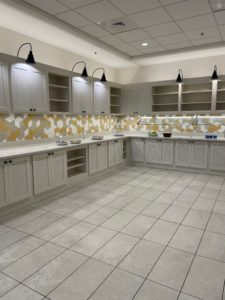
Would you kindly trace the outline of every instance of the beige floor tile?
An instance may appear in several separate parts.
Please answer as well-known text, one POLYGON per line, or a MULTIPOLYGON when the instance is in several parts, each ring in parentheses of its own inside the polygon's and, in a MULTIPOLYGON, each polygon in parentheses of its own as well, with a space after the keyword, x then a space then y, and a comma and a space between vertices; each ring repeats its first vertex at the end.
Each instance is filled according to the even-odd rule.
POLYGON ((151 227, 156 221, 157 219, 150 217, 139 215, 133 219, 125 228, 123 228, 121 232, 134 236, 138 237, 142 237, 151 227))
POLYGON ((19 231, 13 229, 1 235, 0 242, 0 250, 1 250, 10 246, 11 245, 24 238, 27 234, 23 232, 19 231))
POLYGON ((103 207, 97 211, 90 215, 86 218, 85 217, 84 222, 90 223, 96 225, 100 225, 105 222, 111 217, 117 213, 118 213, 119 210, 108 206, 104 206, 106 207, 103 207))
POLYGON ((202 198, 198 198, 192 207, 192 209, 197 210, 205 211, 207 212, 211 212, 214 206, 215 202, 215 200, 208 199, 202 198))
POLYGON ((1 300, 11 300, 15 299, 20 300, 40 300, 44 297, 34 291, 22 285, 19 285, 17 286, 2 297, 1 300))
POLYGON ((215 214, 213 213, 210 218, 209 222, 207 226, 207 230, 219 233, 225 234, 225 215, 217 214, 215 214))
POLYGON ((188 211, 188 208, 181 207, 179 206, 171 205, 161 217, 161 219, 168 221, 177 223, 181 223, 188 211))
POLYGON ((205 229, 206 226, 211 213, 207 212, 196 210, 191 209, 188 213, 184 219, 184 220, 182 223, 183 225, 187 225, 193 227, 201 229, 205 229))
POLYGON ((217 201, 214 207, 213 212, 213 213, 225 215, 225 202, 221 201, 217 201))
POLYGON ((109 206, 117 209, 121 209, 127 205, 135 199, 137 197, 133 196, 129 195, 129 196, 122 195, 111 202, 110 201, 109 206))
POLYGON ((182 293, 181 293, 178 299, 179 300, 199 300, 199 298, 196 298, 192 296, 182 293))
POLYGON ((161 217, 166 210, 168 209, 169 205, 170 204, 155 202, 153 202, 147 206, 141 213, 143 215, 144 215, 157 218, 161 217))
POLYGON ((129 223, 129 222, 137 215, 132 213, 124 211, 120 211, 114 215, 101 225, 104 227, 112 230, 119 231, 129 223))
POLYGON ((175 201, 176 197, 177 198, 179 194, 179 192, 175 192, 165 191, 165 192, 160 195, 160 196, 155 199, 156 203, 157 202, 163 203, 170 204, 175 201))
POLYGON ((128 211, 134 213, 140 213, 149 203, 145 200, 141 199, 137 199, 131 202, 126 206, 123 209, 123 210, 128 211))
POLYGON ((1 273, 0 274, 0 297, 4 294, 6 293, 18 284, 17 281, 16 281, 5 275, 1 273))

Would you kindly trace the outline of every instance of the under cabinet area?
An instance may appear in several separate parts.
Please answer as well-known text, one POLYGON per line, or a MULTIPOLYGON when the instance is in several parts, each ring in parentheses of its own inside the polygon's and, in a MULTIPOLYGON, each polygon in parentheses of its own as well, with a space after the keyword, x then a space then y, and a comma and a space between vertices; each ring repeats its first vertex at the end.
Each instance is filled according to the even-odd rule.
POLYGON ((145 161, 149 163, 160 164, 172 165, 173 163, 174 144, 173 141, 170 141, 158 139, 153 140, 149 139, 147 139, 145 145, 145 161))
POLYGON ((121 163, 122 163, 123 159, 123 140, 116 140, 108 142, 108 167, 112 167, 121 163))
POLYGON ((75 149, 67 151, 67 174, 68 178, 87 173, 87 153, 86 146, 85 148, 75 149))
POLYGON ((107 169, 107 143, 105 142, 101 142, 90 145, 89 146, 89 174, 91 175, 93 174, 104 170, 107 169))

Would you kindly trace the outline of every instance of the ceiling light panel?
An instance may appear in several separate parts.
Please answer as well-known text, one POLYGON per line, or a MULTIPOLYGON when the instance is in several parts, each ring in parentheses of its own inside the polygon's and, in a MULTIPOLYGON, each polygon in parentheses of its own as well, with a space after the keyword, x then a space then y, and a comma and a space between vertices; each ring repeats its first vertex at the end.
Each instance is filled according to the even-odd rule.
POLYGON ((210 5, 212 9, 212 11, 216 12, 217 11, 225 10, 225 0, 209 0, 210 5))
POLYGON ((222 11, 214 13, 216 20, 217 24, 220 25, 225 24, 225 11, 222 11))
POLYGON ((126 14, 131 14, 136 13, 142 11, 148 10, 159 7, 161 6, 158 0, 140 0, 136 1, 124 0, 110 0, 113 4, 126 14))

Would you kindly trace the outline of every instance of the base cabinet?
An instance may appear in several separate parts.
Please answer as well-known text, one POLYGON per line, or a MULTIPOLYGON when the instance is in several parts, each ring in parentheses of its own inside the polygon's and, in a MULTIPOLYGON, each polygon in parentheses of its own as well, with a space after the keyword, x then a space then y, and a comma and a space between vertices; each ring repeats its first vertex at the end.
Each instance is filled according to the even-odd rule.
POLYGON ((34 187, 34 192, 36 195, 47 191, 60 186, 65 185, 67 176, 66 173, 66 155, 64 151, 59 151, 57 152, 51 152, 39 154, 33 157, 33 165, 34 187))
POLYGON ((210 165, 210 169, 212 170, 225 171, 225 144, 221 143, 218 143, 215 142, 211 143, 211 148, 210 165))
POLYGON ((137 162, 144 162, 144 146, 145 140, 143 139, 137 138, 133 138, 131 142, 131 157, 132 161, 137 162))
POLYGON ((161 164, 172 165, 173 163, 173 141, 169 141, 157 139, 155 140, 146 140, 145 149, 145 158, 146 162, 150 163, 161 164))
POLYGON ((114 140, 116 141, 112 141, 108 142, 108 167, 112 167, 121 163, 122 163, 123 159, 123 141, 121 140, 114 140))
POLYGON ((90 175, 104 170, 107 169, 107 143, 103 142, 104 143, 100 143, 94 144, 89 146, 89 173, 90 175))

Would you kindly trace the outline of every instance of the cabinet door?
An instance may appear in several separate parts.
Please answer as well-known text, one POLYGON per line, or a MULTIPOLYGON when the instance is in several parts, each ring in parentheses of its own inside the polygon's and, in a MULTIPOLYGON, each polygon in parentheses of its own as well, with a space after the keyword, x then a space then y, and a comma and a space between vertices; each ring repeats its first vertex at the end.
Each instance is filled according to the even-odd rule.
POLYGON ((49 112, 48 102, 48 98, 47 77, 47 73, 37 70, 30 70, 30 82, 31 100, 31 104, 32 108, 36 110, 36 112, 45 113, 49 112))
POLYGON ((145 114, 149 114, 151 112, 150 105, 150 87, 143 87, 138 89, 138 102, 137 100, 138 108, 138 113, 142 115, 145 114))
POLYGON ((144 140, 142 139, 138 139, 134 138, 134 140, 133 138, 131 142, 132 154, 132 161, 141 162, 145 161, 144 160, 144 140))
POLYGON ((12 91, 13 111, 16 112, 29 112, 32 107, 31 100, 31 91, 29 82, 29 68, 30 67, 25 64, 17 64, 12 66, 11 71, 11 87, 12 91))
POLYGON ((8 85, 8 70, 6 66, 4 64, 0 63, 0 111, 8 111, 9 109, 9 101, 8 92, 9 94, 8 85))
POLYGON ((192 142, 191 147, 191 167, 196 168, 206 169, 208 164, 208 143, 206 142, 192 142))
POLYGON ((97 144, 94 144, 89 146, 89 174, 93 174, 97 172, 97 144))
POLYGON ((164 164, 169 165, 173 165, 173 160, 174 146, 173 141, 169 141, 163 140, 161 142, 161 163, 164 164))
POLYGON ((15 202, 26 199, 30 197, 32 192, 31 183, 31 175, 32 177, 31 168, 31 164, 30 157, 22 157, 20 158, 16 158, 11 160, 12 163, 8 163, 9 173, 9 180, 10 192, 9 202, 15 202))
POLYGON ((49 190, 51 189, 51 172, 50 161, 50 157, 47 152, 42 154, 40 154, 33 156, 33 167, 34 187, 34 192, 35 194, 39 194, 49 190))
POLYGON ((138 93, 137 89, 124 89, 122 92, 122 110, 124 114, 134 114, 138 112, 138 97, 137 93, 138 93))
POLYGON ((191 166, 191 145, 189 141, 177 141, 176 144, 176 149, 175 160, 176 166, 189 167, 191 166))
POLYGON ((119 164, 122 163, 123 159, 123 140, 117 140, 113 143, 115 143, 115 164, 119 164))
POLYGON ((83 109, 82 104, 82 83, 81 78, 73 78, 72 81, 72 104, 73 112, 76 113, 81 114, 83 109))
POLYGON ((145 158, 146 162, 153 163, 160 163, 161 159, 161 144, 160 140, 152 140, 148 139, 147 141, 146 139, 145 150, 145 158))
POLYGON ((210 169, 213 170, 225 171, 225 145, 222 143, 218 143, 212 142, 211 145, 211 150, 210 165, 210 169))
POLYGON ((51 188, 53 188, 64 185, 66 182, 66 159, 65 152, 63 151, 56 151, 50 158, 51 177, 50 175, 51 182, 51 188))
MULTIPOLYGON (((82 84, 82 111, 88 114, 92 114, 93 112, 92 98, 91 87, 91 83, 85 80, 82 84)), ((106 112, 108 112, 107 110, 106 112)))
POLYGON ((100 171, 105 170, 107 167, 107 143, 98 143, 97 146, 97 170, 100 171))
POLYGON ((7 186, 9 183, 8 179, 7 168, 5 164, 4 165, 4 161, 0 161, 0 207, 5 205, 8 197, 7 192, 7 186))
POLYGON ((115 141, 109 141, 108 144, 108 166, 111 167, 115 165, 115 141))
POLYGON ((95 82, 94 85, 94 113, 97 114, 105 114, 109 113, 109 92, 108 87, 104 84, 100 82, 95 82))

